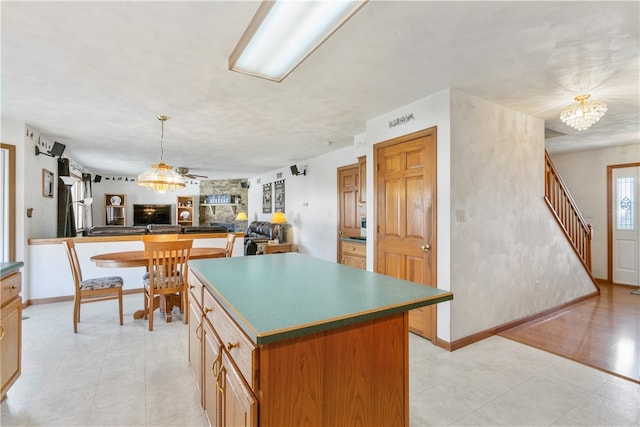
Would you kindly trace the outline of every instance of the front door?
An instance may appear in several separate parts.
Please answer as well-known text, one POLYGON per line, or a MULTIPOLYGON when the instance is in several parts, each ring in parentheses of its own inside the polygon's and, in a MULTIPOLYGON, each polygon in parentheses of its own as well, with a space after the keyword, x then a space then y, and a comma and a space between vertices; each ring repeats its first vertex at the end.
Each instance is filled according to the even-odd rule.
POLYGON ((639 217, 640 183, 640 167, 613 168, 612 191, 612 210, 611 215, 613 219, 612 236, 612 252, 613 282, 619 284, 640 285, 640 251, 639 247, 640 235, 639 217))
MULTIPOLYGON (((378 144, 375 148, 376 179, 375 183, 376 201, 376 261, 375 270, 380 273, 430 286, 436 288, 436 128, 432 128, 378 144)), ((436 337, 436 309, 434 305, 410 311, 409 317, 409 329, 433 342, 436 337)))

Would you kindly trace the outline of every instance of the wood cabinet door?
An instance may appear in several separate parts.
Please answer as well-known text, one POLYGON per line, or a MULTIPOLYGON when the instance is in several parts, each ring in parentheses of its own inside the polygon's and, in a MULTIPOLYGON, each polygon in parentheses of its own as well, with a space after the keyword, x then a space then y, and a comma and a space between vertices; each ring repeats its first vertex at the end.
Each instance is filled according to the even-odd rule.
POLYGON ((202 328, 203 318, 201 310, 195 301, 195 297, 190 294, 189 301, 189 320, 188 325, 189 361, 192 374, 202 403, 202 339, 202 328))
MULTIPOLYGON (((375 270, 380 273, 426 285, 436 287, 436 134, 435 127, 376 145, 374 152, 377 169, 376 174, 377 232, 376 241, 375 270)), ((409 317, 409 330, 434 341, 436 337, 436 319, 435 304, 411 311, 409 317)))
POLYGON ((355 256, 347 254, 343 254, 342 259, 342 264, 364 270, 366 270, 366 259, 363 258, 359 256, 355 256))
POLYGON ((2 308, 0 322, 0 364, 1 396, 4 398, 9 388, 16 380, 19 377, 21 369, 21 325, 22 311, 21 298, 17 298, 2 308))
POLYGON ((359 169, 358 164, 355 164, 338 168, 338 203, 339 207, 338 224, 338 237, 345 236, 360 236, 360 219, 358 213, 358 205, 359 169))
POLYGON ((252 426, 257 426, 258 416, 258 403, 253 393, 231 360, 227 352, 223 350, 221 355, 222 365, 222 371, 219 376, 218 386, 221 393, 222 413, 222 426, 243 426, 247 427, 252 426))
POLYGON ((216 385, 221 367, 220 353, 221 343, 208 321, 203 321, 203 328, 204 334, 203 338, 204 348, 203 381, 203 407, 208 418, 211 426, 217 426, 221 425, 221 396, 216 385))

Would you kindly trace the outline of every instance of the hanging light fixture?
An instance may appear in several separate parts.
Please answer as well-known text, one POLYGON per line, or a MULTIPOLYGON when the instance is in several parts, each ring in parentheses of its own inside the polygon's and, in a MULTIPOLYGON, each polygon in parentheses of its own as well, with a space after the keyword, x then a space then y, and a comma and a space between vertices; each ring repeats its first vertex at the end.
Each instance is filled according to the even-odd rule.
POLYGON ((166 116, 160 115, 156 117, 161 121, 161 139, 160 143, 161 153, 160 163, 152 165, 150 170, 144 172, 137 177, 138 185, 143 186, 159 193, 163 193, 167 191, 172 191, 180 188, 184 188, 186 184, 183 177, 174 171, 171 166, 165 164, 163 160, 163 148, 164 122, 169 118, 166 116))
POLYGON ((592 101, 585 103, 585 101, 591 96, 588 94, 576 96, 574 99, 579 103, 568 106, 561 111, 560 118, 563 122, 569 126, 581 131, 587 129, 601 118, 607 112, 607 107, 605 103, 601 101, 592 101))

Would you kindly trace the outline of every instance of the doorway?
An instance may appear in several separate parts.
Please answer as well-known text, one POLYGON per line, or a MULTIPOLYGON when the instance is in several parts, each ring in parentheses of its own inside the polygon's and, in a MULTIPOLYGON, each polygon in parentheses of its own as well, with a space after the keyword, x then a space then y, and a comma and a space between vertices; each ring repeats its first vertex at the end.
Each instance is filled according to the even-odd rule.
POLYGON ((608 280, 613 283, 631 285, 640 285, 640 228, 639 224, 640 217, 639 211, 640 189, 640 163, 608 166, 608 237, 609 245, 608 280))
MULTIPOLYGON (((375 272, 437 288, 436 262, 437 258, 436 233, 437 228, 436 205, 436 127, 377 144, 374 148, 376 209, 375 272)), ((432 305, 409 311, 409 330, 430 340, 435 343, 436 333, 436 306, 432 305)))
POLYGON ((0 260, 4 262, 15 261, 16 257, 16 217, 15 213, 16 205, 16 146, 7 144, 0 144, 0 170, 2 176, 0 180, 0 201, 1 221, 0 234, 2 242, 0 249, 0 260))

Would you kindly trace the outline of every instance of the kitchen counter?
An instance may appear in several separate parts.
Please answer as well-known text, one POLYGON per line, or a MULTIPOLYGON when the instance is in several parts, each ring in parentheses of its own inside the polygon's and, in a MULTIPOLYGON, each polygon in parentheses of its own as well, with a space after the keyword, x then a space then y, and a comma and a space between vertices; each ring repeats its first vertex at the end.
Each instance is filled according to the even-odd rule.
POLYGON ((16 271, 17 271, 24 266, 24 262, 20 261, 18 262, 4 262, 0 263, 0 273, 1 277, 7 276, 8 275, 16 271))
POLYGON ((296 253, 269 255, 190 261, 190 330, 189 335, 191 368, 197 383, 201 385, 204 407, 209 419, 223 418, 223 425, 281 426, 290 425, 409 426, 409 353, 408 310, 453 299, 452 293, 296 253))
POLYGON ((274 255, 190 261, 191 270, 224 307, 249 337, 258 345, 278 341, 407 311, 412 309, 453 299, 453 293, 371 272, 356 269, 296 253, 274 255))
POLYGON ((345 241, 347 241, 357 243, 361 243, 366 244, 366 237, 361 237, 358 236, 354 237, 341 237, 340 240, 345 241))

